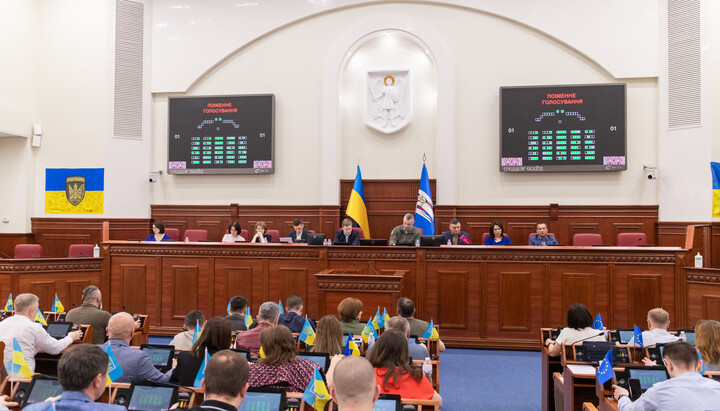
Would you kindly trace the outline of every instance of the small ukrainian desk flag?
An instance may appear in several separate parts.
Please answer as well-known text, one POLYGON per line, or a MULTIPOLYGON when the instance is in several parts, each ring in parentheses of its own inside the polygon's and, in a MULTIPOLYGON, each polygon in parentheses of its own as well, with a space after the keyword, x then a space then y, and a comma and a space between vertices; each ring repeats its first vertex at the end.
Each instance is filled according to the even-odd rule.
POLYGON ((423 338, 439 338, 439 334, 436 328, 432 319, 431 320, 431 321, 424 333, 422 337, 423 338))
POLYGON ((91 168, 71 169, 61 168, 57 169, 47 168, 45 179, 45 213, 78 214, 102 214, 104 199, 104 168, 91 168))
POLYGON ((367 324, 366 325, 361 334, 361 335, 366 345, 369 341, 369 337, 372 335, 375 340, 378 338, 378 335, 373 324, 371 320, 368 320, 367 324))
POLYGON ((13 338, 13 347, 11 363, 11 372, 17 375, 21 376, 25 378, 32 378, 32 372, 26 360, 25 359, 20 346, 16 338, 13 338))
POLYGON ((52 311, 55 312, 60 313, 64 313, 65 311, 63 304, 60 301, 56 292, 55 297, 55 299, 53 304, 52 311))
POLYGON ((202 331, 199 325, 199 321, 196 321, 196 326, 194 330, 192 344, 194 345, 197 340, 198 339, 199 339, 202 333, 202 331))
POLYGON ((284 308, 283 305, 281 301, 279 301, 278 304, 280 311, 280 313, 281 315, 285 314, 284 308))
POLYGON ((35 319, 35 322, 38 322, 47 327, 47 323, 41 310, 38 307, 35 319))
POLYGON ((226 309, 227 315, 231 315, 231 301, 229 301, 227 305, 227 308, 226 309))
POLYGON ((387 322, 389 321, 390 317, 388 313, 386 308, 384 306, 384 311, 382 315, 383 320, 383 324, 386 328, 387 326, 387 322))
POLYGON ((5 305, 4 310, 5 312, 9 312, 13 310, 13 304, 12 293, 10 293, 7 301, 5 305))
POLYGON ((380 328, 384 328, 385 327, 385 323, 383 318, 381 315, 378 306, 378 310, 372 320, 373 326, 374 326, 376 330, 380 328))
POLYGON ((201 380, 205 378, 205 370, 208 362, 210 358, 207 348, 206 347, 204 358, 199 370, 194 381, 193 386, 196 387, 202 387, 201 382, 203 381, 201 380))
POLYGON ((245 318, 244 318, 246 327, 249 331, 251 325, 253 324, 253 320, 250 309, 249 304, 247 308, 246 307, 245 318))
POLYGON ((351 333, 349 333, 348 336, 344 350, 343 355, 347 356, 354 355, 360 355, 360 351, 357 345, 353 339, 353 337, 351 333))
POLYGON ((598 330, 603 330, 604 328, 603 322, 602 321, 601 314, 599 313, 594 320, 594 322, 592 328, 598 330))
POLYGON ((302 399, 316 410, 323 410, 326 404, 330 399, 330 395, 319 371, 317 367, 315 370, 314 375, 303 394, 302 399))
POLYGON ((109 343, 105 346, 105 351, 109 358, 109 363, 107 377, 107 381, 106 386, 108 386, 119 378, 123 375, 123 371, 119 364, 119 363, 112 350, 109 343))
POLYGON ((308 319, 306 317, 304 325, 299 336, 299 339, 308 345, 313 345, 316 336, 314 331, 308 319))
POLYGON ((369 223, 367 214, 367 210, 364 197, 364 193, 361 173, 359 165, 357 167, 356 175, 353 188, 351 192, 346 211, 346 214, 354 220, 363 230, 365 238, 371 238, 369 223))

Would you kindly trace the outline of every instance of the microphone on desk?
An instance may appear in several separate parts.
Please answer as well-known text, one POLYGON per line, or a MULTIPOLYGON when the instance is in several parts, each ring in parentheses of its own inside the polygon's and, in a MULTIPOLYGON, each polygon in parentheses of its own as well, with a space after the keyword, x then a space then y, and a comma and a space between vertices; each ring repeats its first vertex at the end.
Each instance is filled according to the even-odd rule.
POLYGON ((4 253, 0 251, 0 255, 5 258, 12 259, 12 257, 7 254, 4 253))
POLYGON ((349 269, 353 267, 356 263, 353 263, 340 274, 342 274, 346 273, 349 269))
POLYGON ((574 342, 571 344, 573 345, 577 343, 585 341, 598 336, 604 336, 604 331, 601 331, 595 335, 590 336, 574 342))
POLYGON ((374 269, 375 268, 371 266, 369 262, 365 263, 367 264, 367 266, 371 268, 375 273, 375 274, 380 275, 381 275, 378 271, 374 269))

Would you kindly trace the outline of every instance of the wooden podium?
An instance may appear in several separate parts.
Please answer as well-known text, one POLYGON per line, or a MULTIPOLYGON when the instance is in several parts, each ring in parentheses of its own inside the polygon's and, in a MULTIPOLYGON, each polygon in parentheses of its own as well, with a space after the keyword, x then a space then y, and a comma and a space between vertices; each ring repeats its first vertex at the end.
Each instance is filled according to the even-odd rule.
POLYGON ((315 274, 317 282, 319 317, 329 314, 337 315, 337 306, 344 298, 351 297, 360 299, 363 303, 363 318, 373 316, 378 307, 388 309, 388 313, 392 316, 396 313, 396 306, 398 298, 406 296, 407 286, 407 270, 397 270, 388 275, 371 275, 352 273, 344 273, 339 269, 327 269, 315 274))

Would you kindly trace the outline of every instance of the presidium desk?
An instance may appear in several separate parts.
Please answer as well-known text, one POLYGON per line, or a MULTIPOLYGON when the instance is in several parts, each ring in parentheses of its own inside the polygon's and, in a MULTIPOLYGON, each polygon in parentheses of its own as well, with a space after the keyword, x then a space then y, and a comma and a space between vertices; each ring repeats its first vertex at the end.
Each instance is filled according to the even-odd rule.
POLYGON ((317 319, 327 314, 336 314, 337 303, 344 297, 356 297, 364 302, 362 317, 363 322, 385 307, 391 316, 396 314, 395 301, 401 296, 411 297, 416 305, 416 317, 438 324, 441 340, 452 346, 529 349, 538 349, 539 328, 566 325, 566 308, 574 302, 584 303, 594 316, 601 312, 605 327, 612 328, 644 326, 648 309, 661 306, 669 312, 675 327, 686 326, 686 287, 684 270, 688 251, 678 248, 656 247, 557 247, 489 246, 393 247, 312 246, 296 244, 198 243, 109 241, 102 243, 102 286, 107 310, 149 314, 151 323, 150 334, 170 335, 178 333, 188 311, 199 309, 208 317, 225 315, 229 298, 241 294, 250 300, 253 316, 264 301, 283 301, 292 294, 303 297, 305 311, 310 318, 317 319))

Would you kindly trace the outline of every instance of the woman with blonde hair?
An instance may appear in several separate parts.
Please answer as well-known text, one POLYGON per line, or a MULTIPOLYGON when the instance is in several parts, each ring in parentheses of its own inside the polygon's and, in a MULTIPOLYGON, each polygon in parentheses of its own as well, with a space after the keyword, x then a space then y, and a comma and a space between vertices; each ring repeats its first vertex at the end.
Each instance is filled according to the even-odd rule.
POLYGON ((343 333, 339 320, 333 315, 326 315, 319 320, 316 332, 315 343, 312 348, 312 352, 328 353, 331 357, 338 354, 342 354, 344 350, 343 341, 343 333))

